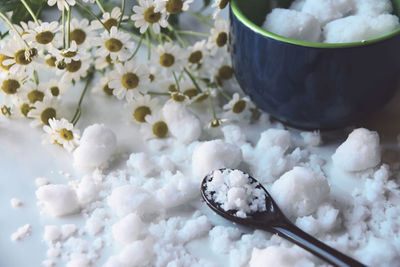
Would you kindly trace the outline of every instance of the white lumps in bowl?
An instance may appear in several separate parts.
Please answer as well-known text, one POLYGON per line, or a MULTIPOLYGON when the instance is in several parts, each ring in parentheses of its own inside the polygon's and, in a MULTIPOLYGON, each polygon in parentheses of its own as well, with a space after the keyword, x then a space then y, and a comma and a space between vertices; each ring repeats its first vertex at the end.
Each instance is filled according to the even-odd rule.
POLYGON ((379 137, 378 133, 374 131, 370 131, 364 128, 359 128, 350 133, 346 141, 339 146, 336 151, 332 156, 333 164, 337 167, 343 170, 351 172, 365 170, 376 166, 380 163, 381 159, 381 153, 379 137))
POLYGON ((393 10, 392 4, 391 0, 354 0, 355 4, 355 8, 354 13, 356 14, 360 14, 374 16, 381 14, 390 14, 393 10))
POLYGON ((312 214, 327 197, 329 195, 330 189, 327 179, 323 175, 305 167, 294 167, 292 170, 285 173, 279 179, 275 181, 271 188, 270 192, 277 204, 285 215, 291 218, 306 216, 312 214))
POLYGON ((257 187, 258 183, 252 182, 248 175, 239 170, 223 169, 225 170, 215 170, 212 174, 212 180, 207 182, 207 187, 205 192, 209 198, 218 203, 223 210, 235 212, 235 216, 245 218, 250 214, 257 212, 261 212, 266 210, 265 193, 262 188, 257 187))

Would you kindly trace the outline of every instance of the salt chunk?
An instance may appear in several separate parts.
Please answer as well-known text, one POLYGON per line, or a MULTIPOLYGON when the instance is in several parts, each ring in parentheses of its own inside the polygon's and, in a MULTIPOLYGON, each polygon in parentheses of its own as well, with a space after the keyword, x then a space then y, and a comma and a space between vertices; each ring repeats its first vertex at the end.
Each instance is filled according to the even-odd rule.
POLYGON ((43 238, 46 243, 50 245, 51 244, 55 243, 56 241, 60 239, 61 235, 61 233, 57 226, 53 225, 46 225, 44 231, 44 236, 43 238))
POLYGON ((291 217, 307 216, 316 211, 318 207, 327 197, 330 191, 330 188, 326 178, 321 174, 304 167, 294 167, 292 170, 285 173, 279 179, 275 181, 271 188, 270 193, 286 216, 291 217))
POLYGON ((316 213, 316 217, 311 216, 300 217, 296 219, 296 225, 304 231, 312 235, 315 235, 319 233, 325 233, 333 230, 339 225, 341 221, 339 217, 339 210, 334 208, 329 204, 324 204, 318 208, 316 213))
POLYGON ((138 239, 144 227, 144 225, 141 219, 138 215, 134 213, 130 213, 112 226, 112 231, 114 239, 121 243, 125 245, 127 245, 138 239))
POLYGON ((301 11, 304 5, 306 0, 297 0, 293 1, 289 8, 290 9, 298 11, 301 11))
POLYGON ((210 233, 209 231, 209 235, 211 242, 211 247, 213 251, 219 254, 227 254, 233 247, 235 243, 234 241, 238 240, 239 239, 241 235, 241 231, 237 228, 230 227, 226 227, 218 225, 211 229, 210 233))
POLYGON ((399 19, 397 16, 388 14, 382 14, 374 17, 359 15, 350 16, 340 19, 331 22, 326 25, 323 30, 324 36, 324 42, 331 43, 339 43, 354 42, 376 38, 382 36, 391 32, 399 28, 399 19))
POLYGON ((142 240, 136 241, 124 247, 124 248, 121 252, 118 257, 119 262, 120 262, 126 266, 130 267, 131 266, 147 266, 151 260, 153 254, 153 250, 152 246, 154 242, 149 239, 144 239, 146 240, 142 240))
POLYGON ((48 249, 46 255, 49 257, 54 258, 58 258, 61 254, 61 253, 60 249, 59 249, 52 247, 48 249))
POLYGON ((264 249, 260 249, 254 248, 252 252, 251 259, 249 263, 249 267, 281 266, 279 267, 311 267, 315 266, 315 265, 304 252, 300 250, 293 247, 289 248, 274 246, 270 246, 264 249))
POLYGON ((298 40, 313 42, 319 42, 321 35, 321 27, 319 22, 314 16, 294 10, 285 9, 279 8, 274 8, 272 12, 268 14, 264 23, 262 27, 266 30, 279 35, 290 38, 298 40))
POLYGON ((49 259, 42 261, 42 263, 44 266, 51 267, 55 265, 55 262, 52 260, 49 259))
POLYGON ((86 224, 85 226, 89 233, 93 235, 95 235, 101 232, 104 228, 104 218, 97 216, 91 216, 88 220, 87 218, 86 224))
POLYGON ((190 111, 188 109, 184 103, 177 102, 172 100, 165 102, 163 109, 162 107, 162 112, 165 119, 169 128, 170 133, 177 139, 186 144, 190 143, 196 140, 200 137, 202 130, 201 123, 199 119, 190 111))
POLYGON ((381 160, 381 153, 379 141, 379 137, 378 133, 374 131, 370 131, 364 128, 360 128, 354 130, 348 137, 346 141, 339 146, 336 150, 336 152, 332 155, 332 159, 335 166, 340 168, 346 171, 360 171, 377 166, 381 160))
POLYGON ((89 260, 85 258, 76 258, 74 259, 73 259, 66 264, 66 267, 90 267, 92 266, 90 260, 89 260))
POLYGON ((323 25, 329 22, 343 17, 351 13, 354 8, 354 0, 328 0, 324 1, 318 0, 306 0, 302 8, 302 12, 307 13, 315 17, 323 25))
POLYGON ((203 215, 196 218, 190 219, 185 223, 184 227, 181 228, 177 234, 180 240, 185 243, 202 236, 209 232, 211 228, 211 224, 207 216, 203 215))
POLYGON ((61 226, 62 239, 64 240, 67 239, 76 233, 77 229, 77 226, 73 224, 65 224, 61 226))
POLYGON ((375 237, 371 237, 365 246, 355 252, 356 257, 362 260, 363 263, 369 266, 380 266, 385 267, 394 266, 398 266, 400 260, 400 256, 397 251, 396 248, 390 241, 375 237))
POLYGON ((27 236, 31 233, 31 226, 30 224, 26 224, 23 226, 18 228, 16 232, 11 235, 11 240, 14 242, 20 241, 21 240, 27 236))
POLYGON ((10 202, 11 206, 15 208, 19 207, 23 205, 23 203, 20 199, 16 198, 11 198, 10 202))
POLYGON ((280 148, 284 151, 285 151, 290 147, 291 143, 291 136, 289 131, 280 129, 269 129, 261 133, 260 139, 258 141, 256 146, 256 150, 261 151, 265 151, 269 149, 271 147, 276 146, 280 148))
POLYGON ((246 136, 240 126, 236 125, 225 125, 227 126, 223 126, 221 129, 224 135, 224 138, 227 143, 229 143, 240 146, 246 142, 246 136))
POLYGON ((192 155, 192 171, 195 176, 202 179, 209 173, 214 170, 222 168, 230 168, 235 169, 241 163, 242 159, 242 153, 239 147, 235 145, 227 143, 221 140, 211 140, 213 141, 208 141, 201 144, 196 147, 192 155))
POLYGON ((392 13, 393 9, 392 2, 389 0, 354 0, 355 2, 355 14, 358 15, 376 16, 382 14, 388 14, 392 13))
POLYGON ((117 143, 117 139, 115 133, 111 129, 107 127, 102 124, 93 124, 85 129, 80 140, 80 146, 75 150, 73 154, 74 160, 74 166, 79 169, 93 169, 104 166, 108 161, 110 157, 116 150, 117 143))
POLYGON ((39 177, 35 179, 35 182, 36 186, 40 187, 41 186, 49 184, 49 182, 47 178, 41 177, 39 177))
POLYGON ((86 205, 92 202, 98 198, 98 195, 100 188, 98 187, 90 176, 84 176, 80 182, 76 191, 77 196, 79 201, 82 205, 86 205))
POLYGON ((53 217, 58 217, 76 213, 80 210, 80 207, 77 196, 74 190, 67 185, 60 184, 56 185, 51 184, 42 186, 36 191, 36 196, 40 202, 44 204, 44 212, 53 217))
POLYGON ((160 166, 162 170, 166 170, 171 172, 175 172, 176 170, 176 166, 174 162, 167 156, 166 155, 162 155, 159 159, 159 166, 160 166))
POLYGON ((158 166, 154 160, 149 156, 145 153, 132 153, 129 158, 127 162, 127 166, 135 170, 142 176, 150 176, 150 175, 159 173, 160 170, 158 166))
POLYGON ((321 137, 319 132, 317 131, 313 131, 315 132, 301 132, 300 134, 303 139, 305 145, 311 147, 315 147, 320 145, 321 141, 321 137))

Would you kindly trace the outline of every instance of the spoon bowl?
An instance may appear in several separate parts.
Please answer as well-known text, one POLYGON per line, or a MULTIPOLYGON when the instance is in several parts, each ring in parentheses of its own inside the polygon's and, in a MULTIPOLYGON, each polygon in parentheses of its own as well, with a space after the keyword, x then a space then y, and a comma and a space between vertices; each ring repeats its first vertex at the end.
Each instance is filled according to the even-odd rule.
MULTIPOLYGON (((282 237, 294 243, 310 252, 320 258, 335 266, 346 267, 353 267, 366 266, 350 257, 330 247, 303 231, 292 223, 290 221, 281 211, 267 190, 254 178, 248 175, 249 184, 255 185, 255 188, 262 189, 265 194, 265 210, 247 214, 244 218, 236 216, 236 210, 224 210, 221 205, 212 198, 215 192, 210 192, 207 188, 207 184, 212 181, 214 174, 214 170, 203 179, 201 186, 201 194, 203 199, 210 208, 218 214, 228 220, 249 227, 253 227, 277 234, 282 237)), ((223 168, 218 170, 222 172, 230 169, 223 168)))

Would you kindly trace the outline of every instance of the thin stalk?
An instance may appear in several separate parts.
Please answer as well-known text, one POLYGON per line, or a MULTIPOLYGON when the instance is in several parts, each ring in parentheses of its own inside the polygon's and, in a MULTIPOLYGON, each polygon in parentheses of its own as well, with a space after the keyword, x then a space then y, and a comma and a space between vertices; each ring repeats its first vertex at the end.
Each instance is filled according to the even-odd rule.
POLYGON ((1 40, 5 38, 3 37, 5 37, 9 34, 9 30, 5 31, 7 32, 1 34, 0 39, 1 40))
POLYGON ((121 15, 119 20, 118 23, 117 27, 119 28, 123 18, 125 10, 125 4, 126 6, 125 0, 122 0, 121 9, 121 15))
POLYGON ((106 12, 103 6, 99 0, 95 0, 96 3, 103 14, 106 13, 106 12))
POLYGON ((218 92, 227 100, 229 101, 232 100, 232 96, 231 98, 222 88, 218 87, 217 88, 218 92))
POLYGON ((30 7, 25 0, 21 0, 21 2, 22 2, 24 6, 30 14, 37 25, 40 26, 40 24, 35 14, 31 8, 30 7))
POLYGON ((188 46, 186 43, 180 36, 176 31, 171 25, 168 25, 168 29, 172 32, 173 32, 173 33, 180 44, 185 48, 188 46))
POLYGON ((211 95, 210 89, 208 87, 207 91, 208 90, 209 97, 208 97, 210 105, 212 112, 213 120, 217 120, 216 111, 215 112, 214 102, 211 95))
POLYGON ((210 35, 211 34, 197 32, 189 31, 179 30, 175 31, 180 34, 189 35, 198 36, 205 37, 209 37, 210 35))
POLYGON ((67 48, 70 48, 71 41, 70 36, 71 31, 70 30, 71 14, 71 6, 68 6, 67 15, 67 42, 66 40, 67 44, 67 48))
POLYGON ((0 17, 8 24, 9 28, 15 31, 16 33, 24 43, 27 49, 31 49, 30 48, 27 42, 23 38, 21 34, 15 27, 8 18, 5 14, 0 11, 0 17))
POLYGON ((190 11, 186 11, 190 14, 196 18, 203 23, 211 27, 214 27, 214 25, 206 19, 208 18, 206 17, 205 17, 195 12, 188 10, 190 11))
POLYGON ((191 73, 185 68, 184 69, 185 73, 187 74, 196 88, 199 92, 200 93, 202 93, 202 91, 195 79, 191 73))
POLYGON ((167 96, 170 96, 170 93, 156 92, 150 91, 146 92, 151 95, 167 96))
POLYGON ((85 86, 82 92, 78 103, 77 108, 72 120, 71 119, 71 123, 75 126, 76 124, 79 120, 82 113, 81 108, 82 102, 85 95, 90 84, 94 77, 94 72, 90 72, 87 78, 85 86))
POLYGON ((40 84, 39 83, 39 80, 37 71, 35 70, 33 73, 34 80, 36 85, 40 84))
MULTIPOLYGON (((127 29, 126 29, 122 27, 121 26, 120 30, 127 33, 131 35, 134 40, 139 41, 140 41, 140 36, 137 35, 133 33, 127 29)), ((147 44, 146 45, 147 47, 147 44)))
POLYGON ((176 83, 178 92, 180 92, 180 85, 175 73, 176 72, 173 72, 173 76, 176 83))
POLYGON ((173 41, 168 35, 164 33, 160 33, 161 36, 169 42, 173 42, 173 41))
POLYGON ((76 1, 77 6, 78 5, 93 17, 100 22, 105 29, 109 32, 109 30, 104 24, 100 18, 96 15, 88 8, 83 4, 78 1, 76 1))
POLYGON ((148 31, 146 31, 146 39, 148 50, 148 60, 152 59, 151 58, 151 44, 150 37, 148 31))
POLYGON ((143 36, 145 35, 142 34, 138 44, 135 50, 131 56, 128 60, 128 61, 132 59, 136 55, 140 48, 143 40, 143 36))
POLYGON ((62 29, 63 43, 63 47, 64 49, 66 45, 65 34, 65 9, 63 9, 62 12, 62 29))

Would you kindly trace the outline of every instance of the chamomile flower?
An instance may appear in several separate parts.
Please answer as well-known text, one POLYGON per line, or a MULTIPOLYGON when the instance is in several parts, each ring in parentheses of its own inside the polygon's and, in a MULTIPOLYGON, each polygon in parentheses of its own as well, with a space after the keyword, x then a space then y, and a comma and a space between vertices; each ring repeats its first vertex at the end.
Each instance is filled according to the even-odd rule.
POLYGON ((145 123, 141 124, 141 126, 140 130, 145 140, 159 138, 164 138, 168 137, 169 133, 169 129, 168 125, 162 115, 160 111, 155 114, 151 115, 147 115, 145 118, 147 123, 145 123))
POLYGON ((64 147, 68 152, 72 152, 79 144, 80 137, 80 133, 79 129, 74 128, 73 124, 67 120, 63 118, 60 120, 54 119, 49 119, 49 125, 44 125, 43 130, 47 133, 43 137, 43 143, 54 143, 64 147))
POLYGON ((227 50, 228 39, 229 25, 227 21, 221 18, 217 18, 215 22, 214 28, 211 29, 211 34, 208 40, 207 48, 211 50, 213 55, 214 55, 221 49, 227 50))
POLYGON ((130 40, 130 35, 124 32, 118 31, 117 27, 112 27, 110 32, 104 31, 101 35, 101 37, 96 40, 94 44, 100 47, 95 51, 95 55, 101 57, 105 57, 109 56, 113 61, 117 60, 124 61, 128 59, 131 54, 131 52, 134 47, 134 42, 130 40))
POLYGON ((191 80, 186 79, 181 82, 180 83, 180 88, 182 93, 190 100, 195 98, 201 91, 200 91, 196 88, 191 80))
POLYGON ((250 120, 250 119, 252 115, 251 109, 254 108, 254 104, 252 103, 248 97, 246 97, 240 98, 239 94, 238 93, 234 93, 232 98, 228 103, 223 106, 224 114, 223 112, 222 118, 224 118, 231 121, 239 121, 250 120))
POLYGON ((15 73, 17 74, 7 73, 9 74, 5 76, 0 80, 1 90, 8 98, 11 97, 17 97, 24 90, 27 77, 27 76, 22 73, 15 73))
MULTIPOLYGON (((101 20, 107 30, 111 30, 112 27, 117 26, 121 16, 122 15, 121 10, 119 7, 114 7, 111 12, 111 13, 108 12, 104 13, 101 20)), ((103 26, 99 21, 95 20, 94 19, 91 23, 92 30, 93 29, 98 29, 103 28, 103 26)), ((127 20, 129 17, 124 15, 123 20, 127 20)))
POLYGON ((20 96, 28 100, 28 102, 32 105, 33 105, 37 102, 42 102, 44 99, 46 95, 46 91, 41 87, 31 82, 27 82, 29 83, 26 83, 24 88, 25 89, 21 90, 20 96))
POLYGON ((157 12, 164 11, 168 13, 166 14, 178 14, 189 9, 189 5, 195 0, 156 0, 155 2, 156 6, 155 11, 157 12))
POLYGON ((49 125, 49 119, 56 118, 59 105, 59 103, 56 98, 52 97, 45 97, 43 101, 37 101, 33 106, 34 108, 29 111, 27 115, 27 116, 33 118, 34 120, 29 124, 33 127, 37 127, 43 125, 49 125))
POLYGON ((44 83, 40 83, 39 86, 40 90, 44 91, 46 94, 47 95, 55 97, 58 97, 62 95, 68 90, 68 86, 67 83, 60 82, 59 80, 52 79, 47 82, 44 83))
POLYGON ((160 32, 160 27, 166 28, 168 26, 167 15, 165 10, 155 11, 157 6, 154 0, 139 0, 139 5, 134 5, 133 10, 134 14, 130 17, 135 23, 135 27, 139 28, 142 34, 147 31, 148 27, 152 27, 154 33, 159 34, 160 32))
POLYGON ((173 80, 165 80, 161 82, 160 81, 159 86, 162 92, 174 93, 179 91, 178 90, 178 89, 175 81, 173 80))
POLYGON ((36 48, 40 50, 48 49, 54 45, 56 41, 56 35, 59 31, 60 30, 60 26, 58 22, 54 21, 50 23, 46 22, 43 22, 38 26, 31 30, 28 30, 27 34, 23 35, 23 37, 31 46, 36 48))
POLYGON ((158 104, 158 100, 154 98, 151 98, 150 95, 145 95, 143 96, 139 96, 137 97, 126 105, 126 109, 127 109, 130 115, 130 119, 134 122, 139 124, 146 123, 146 116, 149 115, 155 114, 157 109, 159 109, 158 104))
POLYGON ((96 32, 89 24, 89 20, 85 19, 78 20, 74 18, 71 21, 71 31, 70 35, 71 41, 74 41, 79 48, 91 49, 92 45, 92 41, 96 36, 96 32))
POLYGON ((108 85, 110 81, 109 75, 105 75, 105 76, 101 78, 99 82, 94 86, 92 92, 95 93, 102 93, 108 96, 113 96, 113 89, 108 86, 108 85))
POLYGON ((75 0, 48 0, 47 2, 49 6, 53 6, 53 5, 57 4, 58 9, 61 11, 65 9, 68 9, 69 6, 73 6, 77 3, 76 2, 75 0))
POLYGON ((17 98, 15 98, 13 102, 13 106, 12 108, 13 112, 12 113, 18 117, 24 118, 28 118, 28 114, 30 110, 34 109, 33 105, 26 99, 28 98, 19 97, 17 98))
POLYGON ((111 59, 110 55, 105 56, 107 57, 101 56, 102 57, 97 57, 94 64, 96 70, 103 70, 108 67, 112 66, 114 63, 115 62, 111 59))
POLYGON ((163 45, 159 45, 154 51, 154 52, 156 56, 156 61, 161 69, 161 70, 165 72, 167 76, 171 75, 173 71, 180 71, 182 68, 184 63, 183 59, 184 59, 185 54, 179 46, 172 43, 166 43, 163 45))
MULTIPOLYGON (((10 29, 10 33, 13 38, 15 39, 19 38, 20 35, 24 36, 26 34, 31 30, 34 30, 37 26, 37 25, 34 21, 30 21, 26 22, 21 21, 19 25, 15 24, 14 23, 14 28, 18 31, 16 32, 15 33, 14 29, 10 29)), ((43 23, 40 21, 39 19, 39 23, 43 23)))
POLYGON ((88 70, 90 67, 90 60, 87 58, 83 59, 80 59, 76 61, 75 60, 71 60, 71 62, 66 64, 61 68, 59 65, 56 71, 57 76, 58 75, 62 75, 61 80, 61 82, 65 82, 65 83, 73 81, 71 80, 78 81, 82 78, 86 77, 88 70))
POLYGON ((109 73, 110 78, 109 87, 113 89, 113 93, 117 98, 121 100, 125 97, 129 101, 136 97, 139 93, 146 93, 148 89, 149 79, 149 75, 146 69, 142 66, 137 65, 132 59, 124 64, 118 63, 115 66, 115 70, 109 73))
POLYGON ((234 80, 234 71, 232 66, 231 59, 228 53, 223 53, 220 58, 217 59, 212 61, 208 61, 207 63, 209 66, 210 72, 210 79, 213 83, 215 81, 217 82, 221 85, 225 83, 227 81, 234 80))
POLYGON ((217 17, 221 10, 222 10, 229 4, 230 0, 215 0, 211 7, 214 8, 215 8, 215 10, 213 14, 213 18, 215 19, 217 17))
POLYGON ((27 49, 25 45, 21 40, 15 39, 15 40, 8 42, 6 46, 3 48, 2 53, 9 58, 7 58, 1 63, 5 66, 11 66, 9 70, 10 73, 20 73, 24 72, 28 75, 32 74, 34 70, 40 68, 41 62, 38 57, 38 49, 34 48, 27 49))
POLYGON ((56 57, 56 66, 59 66, 59 64, 68 64, 74 61, 82 60, 86 60, 90 58, 90 56, 86 50, 82 48, 78 48, 78 47, 75 41, 72 41, 70 47, 65 49, 59 50, 55 48, 53 48, 48 52, 52 55, 56 57))
POLYGON ((209 51, 206 46, 206 42, 207 41, 203 40, 195 43, 194 45, 187 48, 187 55, 186 57, 188 66, 193 70, 199 69, 203 63, 205 58, 209 57, 209 51))

